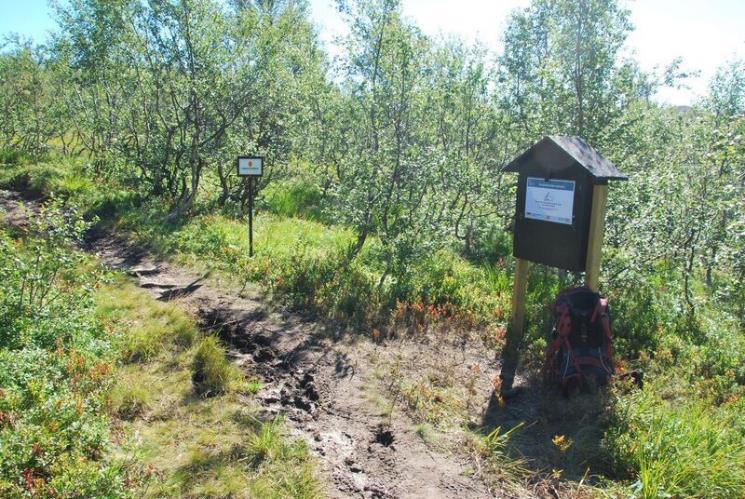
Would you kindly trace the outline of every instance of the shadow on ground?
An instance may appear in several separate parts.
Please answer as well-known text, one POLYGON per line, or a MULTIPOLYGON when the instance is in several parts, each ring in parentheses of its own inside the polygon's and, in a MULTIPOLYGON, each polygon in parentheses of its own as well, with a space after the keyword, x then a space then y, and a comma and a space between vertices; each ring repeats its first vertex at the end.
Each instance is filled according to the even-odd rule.
POLYGON ((522 423, 523 427, 510 438, 510 451, 526 460, 528 468, 537 473, 552 473, 560 470, 562 478, 578 482, 608 469, 600 447, 608 412, 608 396, 606 390, 585 391, 568 398, 563 395, 559 387, 547 386, 539 379, 531 378, 524 381, 519 394, 501 405, 493 392, 482 418, 482 431, 487 434, 499 426, 505 432, 522 423))

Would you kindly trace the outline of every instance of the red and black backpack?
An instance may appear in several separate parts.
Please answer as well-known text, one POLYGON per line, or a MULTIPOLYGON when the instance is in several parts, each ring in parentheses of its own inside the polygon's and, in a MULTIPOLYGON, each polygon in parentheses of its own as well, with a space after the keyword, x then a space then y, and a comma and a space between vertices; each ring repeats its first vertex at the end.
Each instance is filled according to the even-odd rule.
POLYGON ((614 373, 614 366, 612 344, 613 340, 607 299, 585 286, 563 290, 558 294, 554 303, 554 326, 552 332, 552 340, 548 347, 544 371, 548 379, 560 381, 566 395, 572 386, 580 386, 591 379, 596 385, 605 385, 614 373))

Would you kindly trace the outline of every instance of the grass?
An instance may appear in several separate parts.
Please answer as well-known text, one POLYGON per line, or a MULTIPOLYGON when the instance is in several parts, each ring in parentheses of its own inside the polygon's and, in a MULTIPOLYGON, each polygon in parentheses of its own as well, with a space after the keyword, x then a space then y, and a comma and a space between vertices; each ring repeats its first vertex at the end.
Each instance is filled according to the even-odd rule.
POLYGON ((104 320, 109 324, 116 324, 120 328, 126 328, 127 334, 117 336, 121 358, 129 362, 146 362, 157 357, 164 351, 176 351, 191 347, 194 343, 198 334, 193 320, 185 314, 174 304, 164 304, 158 307, 152 306, 153 298, 143 293, 133 293, 126 279, 119 277, 113 285, 101 291, 97 313, 100 319, 104 320))
POLYGON ((437 436, 432 426, 426 423, 421 423, 415 425, 413 429, 416 435, 424 442, 428 444, 434 444, 437 440, 437 436))
POLYGON ((137 380, 130 376, 128 379, 120 379, 112 389, 109 396, 109 405, 113 414, 120 419, 129 421, 141 416, 150 408, 153 400, 152 393, 144 387, 137 384, 137 380))
POLYGON ((201 396, 211 396, 224 393, 241 380, 240 374, 226 358, 224 349, 220 344, 218 339, 213 336, 209 336, 201 340, 196 350, 192 364, 192 382, 195 392, 201 396))
POLYGON ((410 414, 414 416, 415 420, 439 426, 450 425, 464 418, 465 408, 462 400, 451 387, 440 385, 429 376, 401 383, 398 388, 402 401, 408 406, 410 414))
POLYGON ((441 251, 417 263, 406 276, 399 276, 398 282, 386 281, 383 286, 377 286, 385 266, 377 240, 372 236, 356 260, 348 266, 345 256, 356 235, 351 229, 322 223, 319 193, 313 185, 301 180, 279 181, 268 187, 254 221, 255 257, 249 259, 245 221, 216 213, 201 214, 173 223, 163 222, 167 211, 162 203, 142 204, 135 195, 107 183, 94 184, 88 180, 82 166, 73 162, 69 166, 44 164, 9 167, 0 177, 0 187, 32 191, 41 195, 57 194, 74 204, 84 205, 86 213, 115 219, 120 227, 161 254, 173 258, 184 264, 219 271, 245 283, 257 282, 279 299, 314 312, 358 324, 376 323, 380 327, 388 327, 389 316, 399 302, 444 307, 452 315, 485 324, 506 321, 509 304, 509 272, 505 266, 483 267, 470 262, 449 250, 441 251))
POLYGON ((521 426, 517 426, 504 433, 499 426, 487 435, 480 435, 476 433, 467 434, 465 443, 465 447, 476 467, 476 472, 497 490, 504 491, 513 488, 519 489, 520 485, 530 474, 525 462, 509 454, 509 443, 514 433, 520 430, 521 426))
MULTIPOLYGON (((54 190, 71 200, 91 199, 91 213, 108 214, 135 238, 183 264, 212 269, 239 281, 256 283, 282 301, 308 311, 354 324, 377 340, 397 334, 426 335, 443 330, 454 336, 465 330, 481 330, 486 348, 499 350, 509 312, 511 259, 490 258, 489 266, 467 260, 451 250, 443 250, 417 262, 401 280, 377 286, 383 266, 377 240, 372 238, 352 265, 344 266, 346 250, 355 237, 353 230, 328 224, 319 205, 318 190, 303 180, 272 184, 265 192, 255 222, 256 258, 247 258, 245 221, 197 208, 196 215, 173 224, 163 223, 164 209, 155 203, 139 205, 136 197, 111 186, 100 186, 75 180, 79 170, 31 164, 0 173, 0 186, 24 186, 47 194, 54 190)), ((666 262, 658 262, 640 274, 629 273, 606 285, 610 295, 619 355, 646 369, 646 378, 654 381, 641 391, 620 391, 607 426, 604 444, 605 457, 613 463, 612 475, 629 495, 651 497, 659 493, 675 496, 700 495, 700 490, 710 490, 715 497, 742 497, 745 478, 725 462, 741 465, 742 417, 738 417, 745 383, 745 353, 740 326, 716 301, 699 297, 696 317, 686 317, 681 297, 674 291, 680 287, 666 262)), ((529 282, 526 366, 536 365, 541 359, 552 317, 547 307, 560 288, 573 282, 571 274, 563 279, 551 270, 534 265, 529 282)), ((396 393, 419 421, 437 425, 462 412, 463 403, 449 401, 452 389, 424 376, 396 384, 396 393)), ((159 347, 171 341, 160 327, 136 326, 123 348, 129 361, 148 365, 160 361, 159 347)), ((158 408, 158 398, 132 392, 120 405, 125 414, 130 406, 136 420, 158 408)), ((187 384, 189 359, 182 356, 194 341, 186 332, 181 350, 173 350, 168 365, 184 367, 187 384)), ((492 451, 474 451, 477 461, 502 449, 481 443, 475 447, 492 451)), ((495 240, 501 251, 508 251, 509 241, 501 234, 495 240)), ((707 293, 700 283, 693 283, 697 294, 707 293)), ((567 453, 582 445, 577 438, 567 453)), ((243 388, 242 397, 259 387, 243 388)), ((623 257, 609 251, 608 260, 623 257)), ((216 399, 236 396, 228 391, 216 399)))
POLYGON ((630 487, 635 495, 646 498, 661 497, 686 497, 699 496, 704 490, 707 497, 737 498, 745 496, 745 421, 742 416, 745 412, 745 405, 741 395, 734 395, 722 405, 708 397, 691 396, 696 390, 695 385, 686 383, 687 373, 673 370, 667 375, 658 377, 646 389, 618 395, 613 413, 614 422, 606 434, 604 444, 613 460, 617 472, 636 477, 630 487))
POLYGON ((509 301, 507 269, 489 269, 481 268, 447 251, 437 253, 419 263, 405 284, 377 286, 383 265, 379 258, 377 241, 373 238, 351 265, 346 264, 345 256, 355 234, 347 228, 326 225, 311 219, 289 218, 266 212, 256 214, 254 234, 255 258, 249 258, 245 222, 218 214, 198 215, 175 224, 162 224, 163 213, 154 208, 127 212, 119 221, 120 226, 138 240, 146 243, 162 255, 174 258, 181 264, 228 274, 241 285, 256 282, 278 299, 311 312, 358 324, 375 324, 381 328, 391 327, 390 315, 399 303, 411 303, 413 307, 435 305, 439 311, 466 323, 505 322, 509 301))
MULTIPOLYGON (((132 357, 128 354, 116 372, 116 381, 108 399, 108 405, 117 418, 122 435, 112 457, 133 460, 142 477, 134 492, 140 497, 319 497, 319 488, 314 467, 304 444, 289 437, 281 421, 261 421, 251 395, 261 387, 257 381, 244 382, 242 374, 225 359, 224 350, 213 336, 199 339, 191 318, 173 304, 158 302, 122 279, 100 290, 97 310, 99 319, 108 330, 125 332, 150 331, 157 340, 158 347, 153 355, 132 357), (205 376, 195 387, 193 380, 198 371, 205 376)), ((133 351, 125 340, 123 347, 125 352, 133 351)))
POLYGON ((322 203, 322 191, 310 180, 299 177, 285 182, 276 182, 271 184, 261 192, 262 200, 260 207, 270 212, 285 218, 303 218, 319 222, 327 222, 328 218, 321 207, 322 203))
POLYGON ((56 194, 65 198, 71 199, 94 191, 94 183, 84 175, 79 162, 71 162, 66 159, 62 163, 44 162, 26 164, 20 167, 12 167, 6 164, 0 173, 0 185, 4 188, 23 192, 35 196, 50 196, 56 194))

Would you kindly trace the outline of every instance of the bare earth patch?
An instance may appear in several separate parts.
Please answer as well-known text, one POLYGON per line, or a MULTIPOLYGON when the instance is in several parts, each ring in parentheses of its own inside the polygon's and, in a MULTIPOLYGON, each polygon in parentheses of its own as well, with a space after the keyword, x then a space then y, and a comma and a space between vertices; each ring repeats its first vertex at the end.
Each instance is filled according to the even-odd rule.
MULTIPOLYGON (((556 398, 537 389, 504 407, 495 400, 493 382, 499 371, 493 352, 465 332, 458 336, 438 331, 419 336, 404 336, 379 343, 330 325, 309 321, 298 315, 271 309, 259 296, 241 297, 238 290, 216 277, 198 274, 151 256, 145 248, 134 246, 117 235, 103 231, 92 234, 84 248, 110 266, 128 273, 139 286, 158 300, 172 302, 197 317, 203 330, 216 333, 228 347, 233 362, 260 376, 264 385, 256 397, 262 408, 261 419, 270 420, 277 414, 284 414, 291 429, 305 440, 321 464, 328 497, 399 497, 456 498, 554 496, 583 495, 580 489, 563 481, 545 478, 556 463, 569 464, 572 479, 581 474, 582 455, 573 457, 571 447, 553 452, 553 437, 562 434, 573 442, 583 437, 570 432, 580 420, 595 416, 589 412, 576 413, 573 405, 556 410, 556 398), (483 467, 472 442, 500 427, 503 432, 522 423, 526 426, 514 435, 519 453, 527 457, 533 474, 483 467)), ((23 229, 25 216, 39 206, 12 193, 0 192, 0 207, 7 213, 6 222, 23 229)), ((586 438, 598 441, 594 433, 586 438)))

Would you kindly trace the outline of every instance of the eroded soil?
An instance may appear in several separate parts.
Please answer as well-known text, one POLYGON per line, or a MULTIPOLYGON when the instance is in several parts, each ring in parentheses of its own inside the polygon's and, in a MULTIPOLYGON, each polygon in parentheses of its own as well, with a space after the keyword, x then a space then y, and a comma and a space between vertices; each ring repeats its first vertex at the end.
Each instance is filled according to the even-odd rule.
MULTIPOLYGON (((596 424, 584 424, 601 412, 594 398, 584 405, 562 400, 549 391, 529 386, 525 393, 505 406, 496 403, 492 381, 500 370, 492 352, 466 333, 396 338, 378 342, 330 324, 313 321, 298 314, 272 308, 259 294, 249 297, 214 276, 198 274, 153 256, 146 248, 133 245, 123 237, 106 230, 94 230, 82 247, 112 268, 126 272, 156 299, 175 302, 196 317, 202 329, 220 335, 235 362, 263 380, 263 389, 256 395, 266 420, 282 413, 293 432, 306 440, 320 465, 327 496, 333 497, 395 498, 565 497, 585 494, 572 483, 557 478, 556 463, 564 463, 571 478, 582 475, 585 450, 573 457, 574 449, 555 450, 551 439, 564 434, 569 441, 588 439, 591 449, 599 440, 596 424), (516 436, 513 451, 523 456, 534 473, 518 486, 500 487, 498 479, 483 476, 477 461, 469 458, 467 436, 470 431, 486 434, 498 426, 505 430, 520 424, 525 426, 516 436), (428 439, 422 433, 422 423, 434 428, 428 439)), ((0 191, 0 211, 8 224, 24 230, 29 217, 38 213, 39 201, 25 200, 16 193, 0 191)), ((520 377, 518 384, 526 385, 529 381, 520 377)))
MULTIPOLYGON (((402 414, 392 418, 366 395, 379 382, 372 376, 369 361, 357 352, 356 339, 348 336, 339 338, 335 331, 321 324, 308 321, 295 314, 273 312, 264 302, 239 296, 236 290, 223 290, 214 286, 214 281, 151 256, 146 249, 133 246, 123 238, 100 230, 88 239, 84 248, 110 267, 127 272, 156 299, 175 302, 196 316, 203 329, 217 333, 230 348, 229 352, 236 362, 262 378, 264 386, 257 396, 267 418, 280 413, 285 414, 290 427, 306 440, 322 465, 327 493, 330 497, 419 497, 436 498, 493 497, 479 479, 468 475, 467 459, 432 451, 413 430, 411 421, 402 414)), ((36 202, 24 200, 16 194, 4 192, 0 197, 0 206, 6 213, 6 222, 24 228, 28 215, 38 211, 36 202)))

